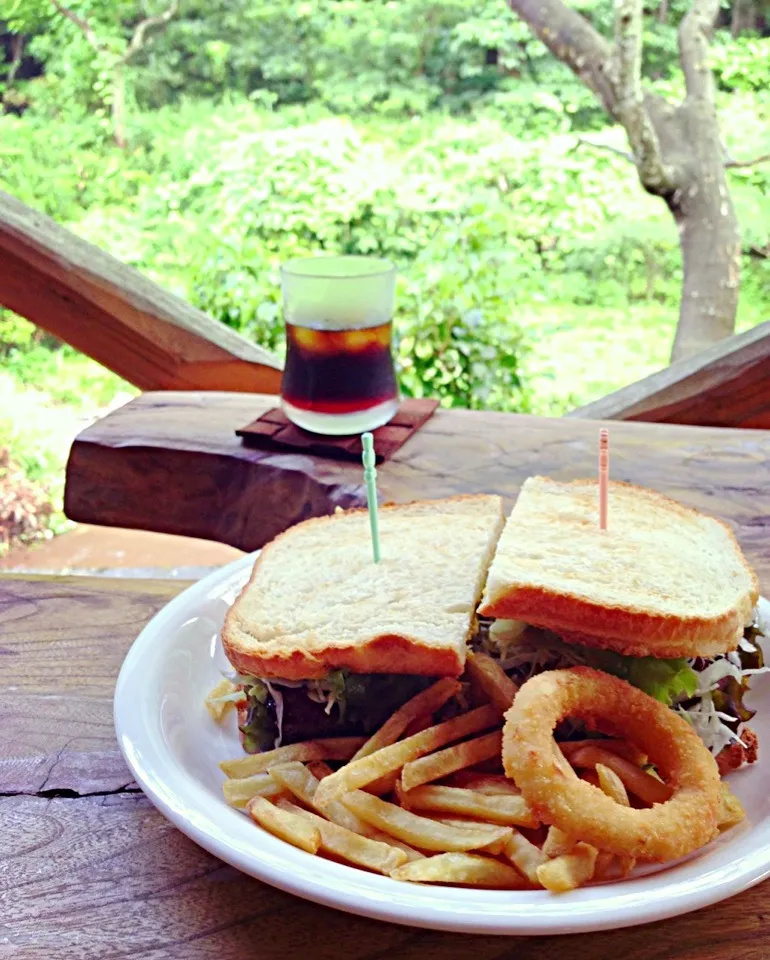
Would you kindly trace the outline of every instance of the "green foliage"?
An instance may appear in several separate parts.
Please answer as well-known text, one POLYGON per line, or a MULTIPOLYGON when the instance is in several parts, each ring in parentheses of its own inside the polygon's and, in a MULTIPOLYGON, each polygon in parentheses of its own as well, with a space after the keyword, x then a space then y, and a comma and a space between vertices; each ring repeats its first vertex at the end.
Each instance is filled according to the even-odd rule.
POLYGON ((432 396, 441 399, 442 405, 475 409, 530 410, 530 398, 522 383, 521 370, 527 348, 520 328, 510 312, 516 281, 522 275, 513 250, 505 249, 504 218, 488 217, 481 206, 462 223, 442 234, 411 266, 399 290, 398 338, 397 355, 402 390, 409 396, 432 396))
POLYGON ((201 95, 237 90, 246 95, 269 90, 279 104, 319 101, 333 111, 351 113, 366 109, 388 114, 417 113, 452 102, 459 105, 496 89, 510 72, 518 76, 532 76, 533 64, 545 58, 545 52, 501 0, 486 3, 481 0, 312 0, 265 0, 257 5, 249 0, 220 0, 204 5, 193 0, 184 13, 156 43, 147 57, 151 68, 139 84, 143 102, 157 106, 181 91, 201 95))
POLYGON ((712 51, 711 62, 716 74, 717 80, 722 89, 730 91, 746 91, 767 92, 770 88, 770 37, 760 38, 741 37, 729 43, 717 44, 712 51))
MULTIPOLYGON (((534 398, 521 373, 531 345, 546 334, 518 323, 522 308, 544 304, 611 310, 619 319, 631 305, 658 305, 671 330, 677 308, 681 270, 676 231, 663 203, 640 192, 628 162, 609 151, 576 145, 575 136, 560 132, 522 141, 492 105, 473 120, 437 113, 408 123, 383 117, 365 122, 327 114, 315 106, 265 110, 243 99, 217 104, 191 101, 136 117, 132 149, 124 152, 102 141, 95 120, 51 126, 38 114, 0 119, 0 157, 8 150, 13 161, 0 168, 0 186, 74 226, 76 230, 252 339, 279 353, 283 350, 278 270, 281 260, 323 251, 390 256, 400 267, 397 325, 402 389, 409 394, 431 392, 448 404, 522 410, 549 401, 534 398)), ((768 262, 755 254, 770 242, 770 170, 760 166, 733 170, 733 189, 747 244, 743 280, 746 306, 768 298, 768 262)), ((763 152, 762 129, 748 137, 749 116, 764 117, 768 106, 757 94, 733 94, 725 104, 726 137, 734 150, 763 152)), ((590 140, 604 146, 625 147, 619 130, 592 133, 590 140)), ((18 343, 15 334, 0 326, 4 341, 18 343)))
POLYGON ((6 358, 16 352, 22 351, 27 352, 34 344, 38 336, 38 332, 34 326, 18 316, 8 311, 0 310, 0 356, 6 358))

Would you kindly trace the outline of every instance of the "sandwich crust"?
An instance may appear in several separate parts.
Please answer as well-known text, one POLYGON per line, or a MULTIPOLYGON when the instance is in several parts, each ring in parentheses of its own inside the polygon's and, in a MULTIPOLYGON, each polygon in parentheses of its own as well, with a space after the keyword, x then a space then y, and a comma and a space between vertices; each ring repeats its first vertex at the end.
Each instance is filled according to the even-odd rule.
MULTIPOLYGON (((294 648, 287 656, 270 656, 261 652, 249 652, 241 647, 230 631, 223 629, 222 639, 225 652, 232 665, 241 673, 267 679, 299 680, 321 678, 336 668, 344 668, 356 673, 380 673, 459 677, 464 670, 465 658, 456 650, 439 650, 423 644, 417 637, 390 634, 374 637, 362 644, 328 648, 315 655, 294 648)), ((288 643, 294 638, 286 637, 288 643)))
POLYGON ((269 679, 301 680, 324 677, 332 669, 346 668, 359 673, 387 673, 458 677, 464 669, 466 644, 475 626, 475 611, 504 518, 501 497, 485 495, 465 495, 439 500, 380 507, 382 563, 372 563, 367 510, 357 510, 308 520, 285 531, 263 549, 252 570, 250 580, 228 612, 221 634, 225 654, 239 672, 269 679))
POLYGON ((492 613, 487 606, 481 609, 481 614, 506 619, 524 620, 530 625, 554 631, 563 641, 595 649, 605 649, 629 656, 654 656, 660 658, 698 657, 710 658, 736 649, 744 630, 744 622, 733 609, 713 618, 654 615, 633 607, 625 609, 588 602, 576 595, 561 595, 544 588, 522 588, 514 591, 495 602, 492 613))
POLYGON ((736 648, 746 624, 751 622, 759 593, 756 575, 745 559, 729 526, 656 492, 627 483, 611 482, 609 531, 598 530, 598 483, 586 479, 565 483, 538 477, 527 480, 501 537, 480 610, 483 616, 519 620, 554 631, 566 641, 629 655, 667 658, 704 656, 709 658, 736 648))

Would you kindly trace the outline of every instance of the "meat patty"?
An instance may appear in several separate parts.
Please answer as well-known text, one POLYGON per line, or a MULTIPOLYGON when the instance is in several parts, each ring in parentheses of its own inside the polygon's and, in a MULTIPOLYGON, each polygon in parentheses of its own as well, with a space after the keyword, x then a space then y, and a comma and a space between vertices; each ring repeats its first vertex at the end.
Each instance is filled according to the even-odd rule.
POLYGON ((724 748, 716 758, 720 776, 724 776, 738 769, 746 764, 754 763, 757 759, 758 753, 758 736, 749 728, 744 726, 740 732, 741 742, 735 742, 724 748))

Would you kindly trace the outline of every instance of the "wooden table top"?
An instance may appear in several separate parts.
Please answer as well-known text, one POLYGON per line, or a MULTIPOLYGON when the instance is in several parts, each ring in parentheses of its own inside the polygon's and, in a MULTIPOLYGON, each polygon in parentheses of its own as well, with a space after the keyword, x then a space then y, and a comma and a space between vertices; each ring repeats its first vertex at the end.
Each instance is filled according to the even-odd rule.
MULTIPOLYGON (((287 527, 308 516, 332 513, 335 507, 365 504, 362 470, 355 464, 335 462, 303 454, 260 451, 243 447, 233 432, 276 404, 275 396, 228 393, 165 392, 144 394, 84 431, 74 444, 68 466, 65 508, 73 520, 204 537, 247 550, 255 550, 287 527)), ((511 505, 522 482, 532 474, 544 474, 563 480, 596 475, 599 421, 545 418, 478 411, 440 410, 391 460, 378 468, 378 485, 383 498, 397 502, 471 492, 500 493, 511 505)), ((610 421, 612 478, 649 486, 731 523, 762 581, 770 584, 770 431, 610 421)))
POLYGON ((354 917, 303 901, 244 876, 203 851, 164 820, 133 784, 120 756, 112 725, 112 691, 122 659, 141 626, 183 586, 176 582, 76 578, 12 577, 0 578, 0 958, 96 960, 123 957, 169 960, 259 958, 263 960, 509 960, 765 960, 770 954, 770 886, 763 885, 704 911, 644 927, 575 936, 511 939, 421 931, 354 917))

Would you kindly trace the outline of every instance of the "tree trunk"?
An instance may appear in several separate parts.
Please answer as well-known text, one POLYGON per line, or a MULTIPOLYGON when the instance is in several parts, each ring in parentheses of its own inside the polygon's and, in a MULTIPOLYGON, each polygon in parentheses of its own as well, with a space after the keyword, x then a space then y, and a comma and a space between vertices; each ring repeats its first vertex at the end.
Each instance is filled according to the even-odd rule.
POLYGON ((124 67, 122 63, 114 68, 112 91, 111 113, 113 133, 113 137, 116 145, 123 149, 127 146, 125 130, 125 78, 124 67))
POLYGON ((677 225, 683 262, 683 280, 679 319, 671 356, 672 363, 733 334, 738 303, 741 255, 741 240, 739 226, 726 179, 721 146, 716 128, 710 135, 708 126, 700 116, 703 104, 685 103, 679 113, 682 142, 688 144, 691 154, 686 168, 689 174, 683 186, 665 199, 677 225))
POLYGON ((15 81, 16 75, 22 63, 24 50, 25 38, 23 34, 11 34, 11 47, 12 61, 6 79, 7 86, 11 87, 15 81))
MULTIPOLYGON (((584 17, 561 0, 508 0, 509 5, 529 26, 542 43, 595 93, 609 115, 625 129, 640 182, 649 193, 664 199, 678 226, 683 262, 683 293, 671 360, 681 358, 734 333, 739 287, 741 244, 737 219, 726 181, 724 149, 720 139, 714 78, 709 65, 709 45, 722 0, 692 0, 678 28, 678 45, 686 92, 685 101, 674 104, 642 85, 644 0, 615 0, 614 44, 610 42, 584 17)), ((734 0, 754 10, 755 0, 734 0)), ((668 15, 668 3, 661 8, 661 15, 668 15)))
POLYGON ((754 0, 734 0, 732 9, 731 28, 731 34, 733 38, 739 37, 742 33, 755 28, 756 18, 756 14, 754 0))

